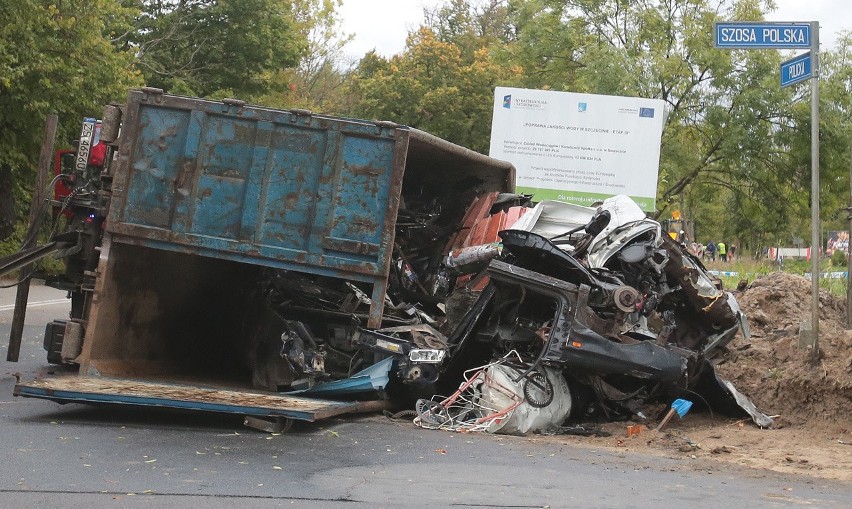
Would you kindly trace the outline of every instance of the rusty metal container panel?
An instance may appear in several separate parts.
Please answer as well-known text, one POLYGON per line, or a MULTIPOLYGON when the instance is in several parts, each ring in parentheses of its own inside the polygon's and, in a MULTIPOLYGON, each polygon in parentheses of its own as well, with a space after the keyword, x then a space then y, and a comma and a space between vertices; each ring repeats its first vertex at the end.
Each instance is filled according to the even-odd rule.
POLYGON ((375 282, 386 277, 409 138, 409 129, 391 124, 313 115, 307 112, 276 110, 248 106, 236 101, 217 102, 133 90, 124 115, 107 230, 116 235, 113 241, 221 258, 242 262, 375 282))

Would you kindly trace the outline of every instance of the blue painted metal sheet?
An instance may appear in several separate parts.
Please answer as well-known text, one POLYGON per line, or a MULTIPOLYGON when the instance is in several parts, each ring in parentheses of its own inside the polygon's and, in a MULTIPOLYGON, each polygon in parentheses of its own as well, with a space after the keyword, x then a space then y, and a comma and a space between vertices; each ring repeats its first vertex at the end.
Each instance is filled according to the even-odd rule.
POLYGON ((110 232, 132 237, 142 245, 271 266, 380 282, 387 275, 409 134, 407 127, 360 121, 135 91, 131 94, 123 123, 108 226, 110 232))
POLYGON ((64 403, 94 403, 157 407, 259 416, 279 416, 299 420, 313 421, 337 415, 358 411, 359 403, 317 399, 271 393, 250 392, 192 385, 157 383, 147 381, 98 377, 59 376, 15 384, 14 395, 19 396, 46 399, 64 403))
POLYGON ((292 391, 285 394, 299 394, 313 396, 338 396, 366 393, 385 389, 388 384, 394 358, 388 357, 344 379, 324 382, 307 389, 292 391))

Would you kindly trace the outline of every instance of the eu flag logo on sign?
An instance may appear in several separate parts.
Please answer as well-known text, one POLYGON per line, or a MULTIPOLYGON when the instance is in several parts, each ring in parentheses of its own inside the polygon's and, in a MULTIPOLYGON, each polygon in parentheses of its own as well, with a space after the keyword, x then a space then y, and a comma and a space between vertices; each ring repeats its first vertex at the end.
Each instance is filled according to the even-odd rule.
POLYGON ((640 117, 649 118, 654 118, 654 108, 640 108, 639 111, 639 115, 640 117))
POLYGON ((508 109, 511 108, 511 95, 505 95, 503 99, 503 107, 508 109))
POLYGON ((579 102, 581 103, 578 103, 578 112, 585 112, 587 109, 587 103, 583 102, 579 102))

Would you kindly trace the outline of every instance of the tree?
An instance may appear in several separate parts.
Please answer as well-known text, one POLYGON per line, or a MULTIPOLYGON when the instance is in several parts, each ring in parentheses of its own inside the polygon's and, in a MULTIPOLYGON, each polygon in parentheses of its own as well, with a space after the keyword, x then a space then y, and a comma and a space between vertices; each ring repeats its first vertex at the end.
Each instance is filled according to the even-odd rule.
POLYGON ((433 11, 427 11, 427 24, 409 34, 405 50, 387 60, 372 52, 363 57, 354 73, 349 89, 352 105, 349 111, 351 115, 393 121, 424 130, 450 141, 483 153, 488 151, 494 87, 517 80, 519 69, 513 65, 504 66, 494 59, 494 48, 499 45, 505 12, 504 2, 494 1, 477 4, 462 0, 455 0, 433 11))
MULTIPOLYGON (((85 116, 98 116, 104 104, 124 97, 128 87, 139 83, 138 75, 132 70, 133 54, 126 46, 126 36, 137 12, 130 3, 105 0, 68 0, 61 2, 46 0, 0 0, 0 239, 9 234, 15 221, 13 197, 26 206, 27 190, 33 181, 45 118, 50 111, 59 114, 60 126, 57 139, 60 144, 78 134, 80 120, 85 116)), ((17 211, 20 218, 23 207, 19 205, 17 211)))
POLYGON ((444 4, 424 11, 425 21, 423 26, 428 28, 434 33, 437 40, 454 45, 459 48, 466 62, 472 62, 476 51, 484 48, 493 49, 512 38, 511 27, 508 22, 508 13, 507 0, 450 0, 444 4))
POLYGON ((353 37, 340 32, 340 20, 336 11, 342 0, 296 0, 294 4, 296 25, 307 42, 307 46, 296 66, 268 71, 264 79, 267 86, 263 92, 251 99, 266 106, 283 108, 294 107, 332 113, 338 112, 347 107, 347 98, 345 92, 345 85, 349 69, 355 64, 345 58, 343 48, 353 37))
POLYGON ((500 67, 491 58, 487 47, 473 51, 471 62, 465 62, 462 50, 453 43, 440 41, 431 29, 423 27, 409 35, 405 52, 386 60, 372 53, 362 59, 352 85, 353 105, 351 111, 352 115, 384 120, 391 120, 424 130, 453 142, 480 152, 488 150, 494 86, 511 78, 513 70, 500 67))
POLYGON ((207 97, 228 95, 242 97, 260 94, 265 90, 268 73, 296 65, 306 48, 306 41, 296 22, 293 3, 286 0, 143 0, 144 11, 139 21, 134 42, 138 48, 138 64, 148 85, 165 89, 169 92, 207 97))
MULTIPOLYGON (((565 91, 579 91, 574 83, 575 73, 581 66, 578 50, 583 45, 584 28, 571 18, 565 17, 567 7, 564 3, 547 0, 509 0, 506 10, 507 15, 505 36, 495 50, 499 61, 504 65, 516 66, 521 70, 517 86, 534 89, 565 91)), ((607 73, 611 74, 618 69, 609 69, 607 73)))
MULTIPOLYGON (((850 187, 850 140, 852 136, 852 33, 848 32, 838 39, 835 49, 820 52, 820 141, 820 210, 825 229, 848 229, 848 211, 850 187)), ((794 86, 789 115, 785 119, 786 128, 779 137, 779 144, 785 148, 787 158, 780 177, 797 185, 805 197, 809 196, 811 160, 811 110, 810 95, 811 85, 809 81, 794 86)), ((809 221, 803 221, 802 229, 809 230, 809 221)), ((808 207, 810 203, 806 200, 802 205, 808 207)))

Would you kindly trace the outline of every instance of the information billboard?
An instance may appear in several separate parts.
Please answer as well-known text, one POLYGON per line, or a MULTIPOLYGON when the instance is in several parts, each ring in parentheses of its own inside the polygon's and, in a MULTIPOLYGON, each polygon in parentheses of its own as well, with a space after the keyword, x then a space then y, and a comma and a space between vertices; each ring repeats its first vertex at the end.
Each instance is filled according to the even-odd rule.
POLYGON ((517 170, 517 192, 534 194, 535 201, 553 199, 587 206, 611 196, 622 194, 630 196, 645 211, 655 210, 661 138, 664 121, 664 102, 660 100, 501 87, 495 89, 490 156, 512 162, 517 170))

